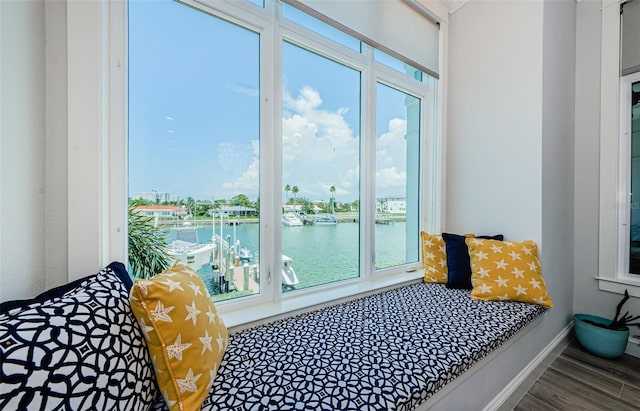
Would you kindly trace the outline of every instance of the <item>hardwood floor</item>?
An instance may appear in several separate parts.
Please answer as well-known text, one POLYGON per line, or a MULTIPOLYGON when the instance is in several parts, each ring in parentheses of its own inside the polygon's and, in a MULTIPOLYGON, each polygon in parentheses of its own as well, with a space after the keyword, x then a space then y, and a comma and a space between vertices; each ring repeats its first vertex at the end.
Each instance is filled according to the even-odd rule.
POLYGON ((544 410, 605 410, 609 411, 640 410, 640 358, 625 355, 618 359, 610 360, 594 356, 586 352, 575 342, 571 342, 544 372, 514 408, 515 411, 544 410))

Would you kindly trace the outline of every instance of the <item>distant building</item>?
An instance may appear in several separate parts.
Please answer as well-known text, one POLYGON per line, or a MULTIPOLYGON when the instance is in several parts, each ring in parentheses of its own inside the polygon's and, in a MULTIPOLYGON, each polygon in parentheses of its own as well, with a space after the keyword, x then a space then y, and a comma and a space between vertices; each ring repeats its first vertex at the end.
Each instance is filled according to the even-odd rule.
POLYGON ((291 204, 284 204, 283 207, 283 212, 293 212, 302 211, 302 207, 304 207, 300 204, 293 205, 291 204))
POLYGON ((376 211, 381 213, 396 214, 406 214, 406 197, 385 197, 376 199, 376 211))
POLYGON ((255 208, 246 207, 242 206, 238 206, 222 205, 219 211, 224 212, 228 215, 237 216, 255 216, 258 214, 255 208))
POLYGON ((187 211, 184 206, 175 206, 153 205, 147 206, 137 206, 134 210, 139 213, 141 213, 149 217, 157 217, 161 219, 174 219, 186 215, 187 211))
POLYGON ((153 203, 159 203, 178 202, 178 196, 171 193, 153 191, 149 192, 133 193, 133 199, 141 199, 153 203))

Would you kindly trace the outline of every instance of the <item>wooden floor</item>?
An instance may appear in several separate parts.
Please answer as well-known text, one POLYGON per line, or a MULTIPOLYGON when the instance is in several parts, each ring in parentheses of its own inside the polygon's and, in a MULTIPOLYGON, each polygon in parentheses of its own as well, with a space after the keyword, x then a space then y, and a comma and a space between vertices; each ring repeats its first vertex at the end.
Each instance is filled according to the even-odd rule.
POLYGON ((586 352, 575 342, 571 342, 546 370, 514 408, 518 411, 533 410, 605 410, 609 411, 640 410, 640 358, 626 355, 618 359, 609 360, 594 356, 586 352))

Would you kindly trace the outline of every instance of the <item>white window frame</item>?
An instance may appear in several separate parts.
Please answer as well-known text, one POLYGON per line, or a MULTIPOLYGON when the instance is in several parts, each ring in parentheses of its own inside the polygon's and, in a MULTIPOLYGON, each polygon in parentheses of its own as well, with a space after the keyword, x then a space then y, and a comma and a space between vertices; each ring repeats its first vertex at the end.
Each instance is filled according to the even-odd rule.
MULTIPOLYGON (((373 168, 375 159, 375 120, 375 82, 384 83, 422 99, 421 110, 421 210, 419 218, 421 230, 438 231, 441 219, 442 148, 440 129, 442 91, 436 79, 420 82, 373 60, 373 51, 365 44, 360 54, 288 22, 272 19, 281 10, 269 1, 263 9, 248 2, 201 0, 180 0, 184 3, 257 32, 261 35, 261 54, 275 70, 260 70, 261 101, 261 174, 270 177, 261 179, 261 225, 260 232, 262 281, 260 294, 217 304, 227 324, 232 326, 284 315, 290 312, 310 308, 420 279, 423 274, 416 264, 375 271, 375 261, 361 261, 360 277, 284 294, 279 292, 282 237, 280 197, 281 175, 272 171, 282 169, 281 138, 281 107, 282 81, 281 40, 287 40, 361 71, 363 84, 361 114, 361 167, 373 168)), ((70 181, 69 204, 69 248, 75 255, 69 257, 70 271, 89 272, 114 260, 127 261, 127 131, 127 4, 125 0, 68 3, 69 53, 69 167, 70 181), (95 201, 78 201, 85 198, 79 190, 72 190, 73 176, 97 183, 95 201), (89 78, 85 84, 76 80, 73 70, 99 74, 89 78), (95 244, 85 241, 87 229, 92 231, 91 237, 97 239, 95 244), (96 167, 86 171, 87 162, 96 160, 96 167), (87 109, 92 110, 93 118, 87 119, 87 109), (78 153, 74 152, 76 145, 83 146, 78 153), (96 139, 87 139, 86 135, 95 135, 96 139), (92 158, 86 159, 86 153, 92 153, 92 158)), ((373 256, 375 199, 374 176, 361 174, 360 204, 371 204, 361 215, 361 255, 373 256)))
POLYGON ((640 276, 628 274, 628 254, 630 243, 630 231, 628 206, 630 202, 630 140, 628 134, 630 125, 625 118, 629 111, 624 109, 624 105, 629 103, 629 99, 625 100, 625 85, 632 75, 620 78, 620 15, 619 2, 615 0, 603 0, 602 5, 601 83, 600 152, 600 200, 599 223, 599 264, 597 278, 600 290, 623 294, 626 288, 631 296, 640 297, 640 276))

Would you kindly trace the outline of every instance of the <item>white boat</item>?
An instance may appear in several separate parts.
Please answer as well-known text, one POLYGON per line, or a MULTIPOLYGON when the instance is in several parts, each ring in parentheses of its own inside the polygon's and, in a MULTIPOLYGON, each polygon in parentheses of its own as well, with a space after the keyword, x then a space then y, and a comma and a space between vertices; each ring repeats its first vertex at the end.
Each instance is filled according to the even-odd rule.
POLYGON ((252 258, 253 257, 251 252, 248 248, 244 247, 241 247, 238 252, 238 255, 240 263, 246 262, 250 262, 252 258))
POLYGON ((335 216, 330 214, 319 214, 315 219, 314 223, 318 225, 335 225, 337 224, 337 220, 335 216))
POLYGON ((288 226, 300 226, 304 225, 302 220, 296 213, 292 212, 286 212, 285 214, 284 212, 282 219, 284 224, 288 226))
POLYGON ((215 243, 199 243, 198 239, 197 228, 189 225, 181 227, 175 228, 176 234, 176 239, 170 243, 167 249, 168 254, 175 259, 179 260, 188 265, 196 271, 210 263, 213 252, 216 247, 215 243))
POLYGON ((291 258, 285 255, 282 255, 282 286, 283 290, 290 289, 294 289, 299 282, 296 274, 291 264, 292 260, 291 258))

